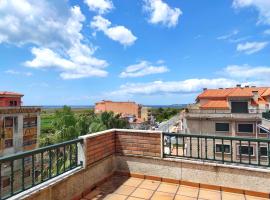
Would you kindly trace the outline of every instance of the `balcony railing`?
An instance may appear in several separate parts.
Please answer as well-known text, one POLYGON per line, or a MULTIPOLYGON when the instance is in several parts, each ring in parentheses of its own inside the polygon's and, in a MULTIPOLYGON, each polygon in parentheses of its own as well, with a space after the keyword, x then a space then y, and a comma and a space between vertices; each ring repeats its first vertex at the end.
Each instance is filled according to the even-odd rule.
POLYGON ((255 139, 249 138, 229 137, 213 136, 205 135, 183 134, 177 134, 163 133, 163 156, 173 158, 180 158, 195 159, 203 161, 210 161, 225 164, 225 163, 232 164, 246 165, 251 166, 266 167, 270 167, 270 139, 255 139))
POLYGON ((1 173, 0 180, 0 199, 3 200, 15 195, 26 190, 62 174, 75 168, 82 166, 82 163, 78 161, 78 144, 83 142, 82 138, 73 140, 33 150, 5 157, 0 158, 0 169, 1 173))
POLYGON ((226 110, 220 109, 199 109, 189 108, 188 110, 187 108, 187 113, 198 114, 261 114, 265 112, 267 110, 265 109, 261 109, 249 108, 247 112, 242 112, 244 113, 238 112, 232 112, 232 110, 230 109, 226 110))

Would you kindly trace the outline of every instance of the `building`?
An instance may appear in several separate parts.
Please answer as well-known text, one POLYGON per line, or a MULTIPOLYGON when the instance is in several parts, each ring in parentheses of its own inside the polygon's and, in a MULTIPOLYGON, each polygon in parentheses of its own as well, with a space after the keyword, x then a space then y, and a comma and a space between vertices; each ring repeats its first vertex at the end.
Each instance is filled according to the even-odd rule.
POLYGON ((264 87, 241 87, 238 84, 236 88, 205 89, 196 99, 196 103, 187 107, 186 112, 182 113, 182 120, 184 127, 184 133, 193 133, 202 134, 234 136, 259 137, 267 137, 266 132, 258 128, 258 124, 261 124, 262 120, 262 113, 269 111, 270 97, 270 88, 264 87))
MULTIPOLYGON (((237 87, 232 88, 206 89, 196 98, 196 103, 192 105, 189 105, 185 112, 181 113, 181 119, 183 126, 183 133, 190 134, 224 136, 228 136, 250 138, 268 138, 269 135, 266 129, 262 128, 261 126, 263 119, 262 114, 269 111, 270 97, 270 88, 266 87, 242 87, 238 84, 237 87)), ((233 141, 217 140, 215 144, 208 145, 207 142, 202 140, 200 145, 207 145, 209 149, 215 149, 215 156, 221 158, 222 154, 230 154, 232 148, 235 150, 232 155, 235 159, 246 160, 251 158, 247 155, 251 155, 252 159, 256 160, 259 156, 268 157, 268 145, 264 145, 255 143, 242 143, 238 141, 233 141), (259 152, 255 150, 259 148, 259 152)), ((194 149, 196 145, 191 148, 187 137, 185 151, 187 154, 194 149)))
POLYGON ((22 106, 22 99, 23 95, 18 93, 8 92, 0 92, 0 127, 1 139, 0 146, 1 152, 0 150, 0 155, 5 155, 22 151, 29 150, 37 148, 38 143, 37 141, 40 131, 40 108, 34 107, 26 107, 22 106))
POLYGON ((97 102, 95 105, 95 113, 99 113, 107 111, 111 111, 117 114, 121 114, 123 118, 128 118, 129 121, 132 121, 137 122, 135 121, 143 122, 148 121, 150 118, 149 109, 145 107, 143 107, 135 102, 129 102, 131 101, 126 102, 122 102, 104 101, 100 101, 102 102, 97 102))
MULTIPOLYGON (((38 148, 38 139, 40 132, 40 108, 36 107, 22 106, 22 98, 24 95, 18 93, 10 92, 0 92, 0 157, 8 156, 14 154, 25 151, 32 150, 38 148)), ((11 183, 11 178, 9 177, 10 171, 9 167, 11 163, 3 163, 1 170, 1 180, 2 192, 8 191, 11 183)), ((31 178, 30 176, 31 164, 31 158, 27 158, 24 162, 25 166, 25 180, 29 182, 31 178)), ((14 179, 16 183, 17 177, 21 177, 19 170, 21 166, 21 161, 18 160, 13 162, 14 174, 14 179)))

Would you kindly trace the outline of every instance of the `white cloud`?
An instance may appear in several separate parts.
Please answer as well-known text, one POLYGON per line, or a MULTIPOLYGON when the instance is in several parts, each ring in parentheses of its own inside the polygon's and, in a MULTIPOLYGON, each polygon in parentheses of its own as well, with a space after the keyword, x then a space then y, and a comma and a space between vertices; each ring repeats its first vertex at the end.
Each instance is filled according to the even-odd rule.
POLYGON ((262 50, 263 49, 268 45, 268 42, 245 42, 247 43, 239 44, 237 46, 237 51, 241 52, 245 52, 243 53, 250 55, 248 54, 252 54, 262 50))
POLYGON ((156 66, 151 64, 150 62, 146 61, 142 61, 137 64, 131 65, 127 67, 126 68, 120 75, 121 78, 132 77, 140 77, 152 74, 156 74, 168 72, 170 70, 165 66, 160 64, 156 66))
POLYGON ((58 54, 49 49, 44 49, 34 48, 33 47, 32 52, 35 57, 32 61, 26 61, 25 65, 32 68, 55 68, 61 71, 61 75, 60 73, 61 78, 66 79, 75 79, 95 76, 98 77, 103 77, 107 76, 107 72, 103 69, 107 64, 105 61, 97 60, 89 58, 87 58, 92 60, 88 60, 80 62, 76 60, 78 58, 71 57, 70 59, 66 59, 62 57, 58 54))
POLYGON ((231 33, 217 37, 218 40, 225 40, 229 39, 234 36, 238 34, 240 32, 237 30, 232 31, 231 33))
POLYGON ((84 1, 88 6, 91 11, 95 11, 99 13, 99 14, 103 14, 108 12, 114 8, 113 4, 111 0, 84 0, 84 1))
POLYGON ((258 9, 259 15, 259 19, 258 21, 259 23, 270 24, 270 1, 268 0, 234 0, 233 3, 233 7, 236 8, 253 7, 255 7, 257 11, 258 9))
POLYGON ((196 94, 202 91, 203 88, 222 88, 235 87, 237 83, 243 86, 248 85, 265 86, 269 86, 270 82, 269 78, 270 76, 270 66, 258 66, 254 67, 247 65, 230 65, 219 72, 224 77, 218 77, 210 79, 201 79, 197 78, 177 81, 157 81, 142 83, 128 83, 121 85, 119 89, 112 92, 109 94, 118 97, 131 97, 134 95, 154 95, 177 94, 196 94))
POLYGON ((144 0, 145 4, 144 6, 144 10, 149 13, 149 23, 155 24, 159 24, 160 23, 168 27, 172 27, 177 26, 180 15, 182 15, 182 11, 178 8, 172 8, 167 4, 161 0, 144 0))
POLYGON ((118 42, 123 45, 126 46, 132 45, 137 39, 137 37, 133 35, 133 34, 130 30, 123 26, 111 26, 111 22, 101 16, 96 16, 93 19, 92 23, 91 21, 91 27, 97 31, 101 31, 107 36, 111 39, 118 42))
POLYGON ((10 70, 6 70, 5 73, 7 74, 16 75, 29 76, 27 77, 34 75, 30 72, 23 72, 11 69, 10 70))
POLYGON ((60 63, 67 63, 75 65, 76 69, 66 71, 66 67, 61 67, 61 77, 65 79, 72 78, 77 78, 93 76, 100 76, 99 67, 107 67, 107 62, 94 57, 95 48, 89 45, 81 32, 85 18, 78 6, 70 7, 69 6, 66 0, 51 1, 41 0, 38 1, 34 0, 2 0, 0 3, 0 43, 7 43, 21 46, 27 44, 34 45, 37 47, 32 47, 32 52, 35 57, 32 61, 25 62, 26 66, 38 68, 55 68, 59 70, 60 63), (49 52, 51 57, 47 57, 49 52), (53 62, 57 60, 58 63, 53 62))
POLYGON ((231 65, 227 67, 224 70, 227 75, 233 78, 242 79, 250 79, 255 81, 260 80, 269 80, 270 74, 270 66, 255 66, 255 67, 247 65, 231 65))
POLYGON ((204 88, 212 88, 227 87, 231 87, 237 84, 237 81, 232 80, 230 79, 222 78, 219 78, 215 79, 189 79, 181 81, 166 81, 168 82, 161 81, 157 81, 145 83, 128 83, 121 86, 120 85, 120 89, 111 93, 113 95, 134 95, 138 94, 143 95, 164 94, 169 93, 195 93, 199 92, 204 88))
POLYGON ((268 29, 264 31, 264 34, 269 35, 270 35, 270 29, 268 29))

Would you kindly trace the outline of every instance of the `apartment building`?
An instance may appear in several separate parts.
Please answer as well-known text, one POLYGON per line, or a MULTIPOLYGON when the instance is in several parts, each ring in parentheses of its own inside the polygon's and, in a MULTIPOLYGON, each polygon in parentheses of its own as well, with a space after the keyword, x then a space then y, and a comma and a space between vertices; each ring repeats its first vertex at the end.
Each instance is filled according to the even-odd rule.
MULTIPOLYGON (((266 87, 250 87, 248 86, 242 87, 239 85, 233 88, 205 89, 196 99, 196 103, 188 106, 185 112, 181 113, 181 119, 183 126, 183 132, 187 134, 212 135, 219 136, 229 136, 251 138, 267 138, 269 135, 265 129, 261 128, 262 120, 262 113, 269 112, 270 96, 270 88, 266 87)), ((237 151, 233 153, 235 158, 239 157, 240 154, 244 156, 252 155, 252 159, 256 159, 259 152, 255 152, 258 144, 250 143, 251 144, 238 142, 231 143, 228 141, 224 143, 222 141, 218 141, 214 146, 207 148, 214 149, 218 157, 222 152, 226 154, 231 154, 232 144, 237 151)), ((264 156, 268 155, 268 146, 260 146, 260 155, 264 156)), ((206 145, 203 140, 200 145, 206 145)), ((189 147, 187 147, 188 152, 189 147)))
POLYGON ((129 102, 131 101, 125 102, 119 102, 107 101, 103 100, 105 101, 97 102, 95 105, 95 113, 99 113, 107 111, 111 111, 115 113, 120 114, 125 118, 128 118, 129 121, 136 122, 136 121, 141 122, 145 122, 150 120, 150 116, 149 112, 150 112, 148 108, 136 103, 137 102, 129 102))
MULTIPOLYGON (((22 106, 22 100, 23 94, 16 93, 12 92, 0 92, 0 155, 1 157, 10 155, 29 150, 36 149, 38 146, 38 137, 40 133, 40 108, 36 107, 22 106)), ((1 183, 2 193, 9 189, 11 182, 9 175, 10 171, 9 166, 12 164, 8 162, 1 165, 1 183)), ((29 181, 30 177, 30 168, 31 158, 27 158, 25 161, 25 179, 29 181)), ((21 166, 21 162, 15 162, 13 164, 14 172, 14 183, 16 183, 16 177, 19 176, 19 170, 18 170, 21 166)))

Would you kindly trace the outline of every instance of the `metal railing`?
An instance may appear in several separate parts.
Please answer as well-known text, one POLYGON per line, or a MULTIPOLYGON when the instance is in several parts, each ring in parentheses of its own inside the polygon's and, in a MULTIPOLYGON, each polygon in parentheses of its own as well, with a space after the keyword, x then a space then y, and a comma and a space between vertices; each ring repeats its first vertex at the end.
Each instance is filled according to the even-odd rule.
POLYGON ((82 166, 82 162, 79 162, 78 157, 78 144, 83 142, 81 138, 73 140, 33 150, 0 158, 0 169, 1 173, 0 180, 0 199, 2 200, 6 199, 26 190, 64 173, 80 166, 82 166))
POLYGON ((234 112, 230 109, 226 110, 218 109, 202 109, 196 108, 198 109, 191 108, 190 109, 186 109, 187 111, 187 113, 194 114, 261 114, 265 112, 266 110, 267 109, 262 109, 250 108, 246 111, 248 112, 234 112))
POLYGON ((163 157, 176 158, 197 159, 197 160, 213 162, 225 164, 237 164, 239 165, 254 166, 270 168, 270 139, 259 139, 236 137, 230 137, 214 136, 206 135, 184 134, 179 134, 163 133, 163 157))

